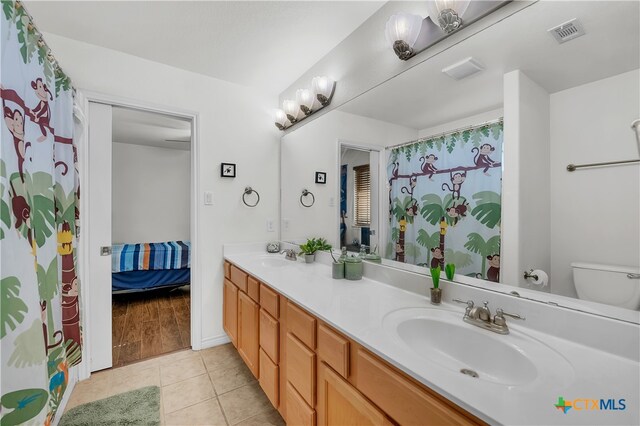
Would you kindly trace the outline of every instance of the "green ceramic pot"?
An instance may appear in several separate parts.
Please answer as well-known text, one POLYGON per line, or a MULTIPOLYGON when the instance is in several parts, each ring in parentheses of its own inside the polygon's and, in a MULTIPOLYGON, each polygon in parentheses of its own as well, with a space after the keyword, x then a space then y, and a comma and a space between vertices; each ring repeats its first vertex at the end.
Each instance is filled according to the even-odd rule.
POLYGON ((345 261, 345 278, 348 280, 358 280, 362 279, 363 273, 363 266, 362 259, 355 257, 348 257, 345 261))

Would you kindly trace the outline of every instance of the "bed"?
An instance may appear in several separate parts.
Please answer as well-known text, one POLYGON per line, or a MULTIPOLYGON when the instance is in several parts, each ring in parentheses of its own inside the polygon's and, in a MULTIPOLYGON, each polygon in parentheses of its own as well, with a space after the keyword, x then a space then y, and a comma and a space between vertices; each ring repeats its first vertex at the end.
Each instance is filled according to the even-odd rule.
POLYGON ((112 294, 145 291, 163 288, 177 287, 190 284, 190 243, 186 241, 170 241, 157 243, 117 244, 112 246, 112 294))

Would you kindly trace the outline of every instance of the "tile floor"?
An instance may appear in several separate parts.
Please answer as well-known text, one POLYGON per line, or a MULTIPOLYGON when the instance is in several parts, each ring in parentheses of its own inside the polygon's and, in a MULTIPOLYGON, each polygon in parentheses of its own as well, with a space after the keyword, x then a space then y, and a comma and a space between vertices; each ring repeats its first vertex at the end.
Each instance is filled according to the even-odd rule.
POLYGON ((161 420, 163 425, 265 425, 284 426, 284 421, 270 403, 255 379, 231 344, 227 344, 200 351, 185 350, 116 368, 92 374, 91 378, 76 385, 67 406, 67 410, 75 406, 145 386, 157 385, 161 390, 161 420))
POLYGON ((122 366, 136 361, 190 347, 190 289, 187 285, 170 291, 165 289, 138 293, 114 294, 112 301, 112 322, 113 366, 122 366))

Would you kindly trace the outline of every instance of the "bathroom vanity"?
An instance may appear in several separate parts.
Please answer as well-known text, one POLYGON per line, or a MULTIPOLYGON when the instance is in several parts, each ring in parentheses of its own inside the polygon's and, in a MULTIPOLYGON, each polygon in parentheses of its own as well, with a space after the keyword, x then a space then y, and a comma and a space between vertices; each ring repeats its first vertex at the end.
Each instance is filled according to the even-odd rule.
POLYGON ((268 397, 289 425, 363 424, 519 424, 637 424, 640 419, 638 412, 639 389, 627 378, 640 376, 637 351, 623 344, 613 347, 615 341, 622 337, 633 341, 638 326, 620 322, 617 326, 618 339, 609 340, 603 332, 609 320, 558 308, 543 307, 538 303, 449 282, 443 283, 445 304, 434 307, 426 296, 427 280, 420 276, 381 265, 366 264, 364 279, 360 281, 332 280, 329 254, 319 253, 317 263, 308 264, 261 252, 257 245, 225 246, 224 327, 231 340, 268 397), (526 321, 507 320, 511 333, 500 335, 463 322, 464 307, 450 301, 454 298, 488 302, 493 313, 498 308, 522 314, 526 321), (559 396, 568 401, 580 398, 626 400, 626 410, 562 413, 556 406, 559 396), (577 321, 593 328, 591 333, 567 333, 562 330, 577 321))

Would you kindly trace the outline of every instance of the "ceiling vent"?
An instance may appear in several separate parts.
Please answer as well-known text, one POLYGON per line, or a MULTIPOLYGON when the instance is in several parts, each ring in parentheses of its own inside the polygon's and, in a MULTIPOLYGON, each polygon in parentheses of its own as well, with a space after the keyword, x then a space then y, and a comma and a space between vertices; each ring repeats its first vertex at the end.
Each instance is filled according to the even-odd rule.
POLYGON ((576 18, 571 20, 550 29, 548 31, 554 38, 559 44, 572 40, 585 34, 584 29, 580 21, 576 18))
POLYGON ((450 77, 456 80, 460 80, 464 78, 474 74, 480 71, 484 70, 484 66, 477 60, 471 57, 465 59, 442 69, 442 72, 446 74, 450 77))

